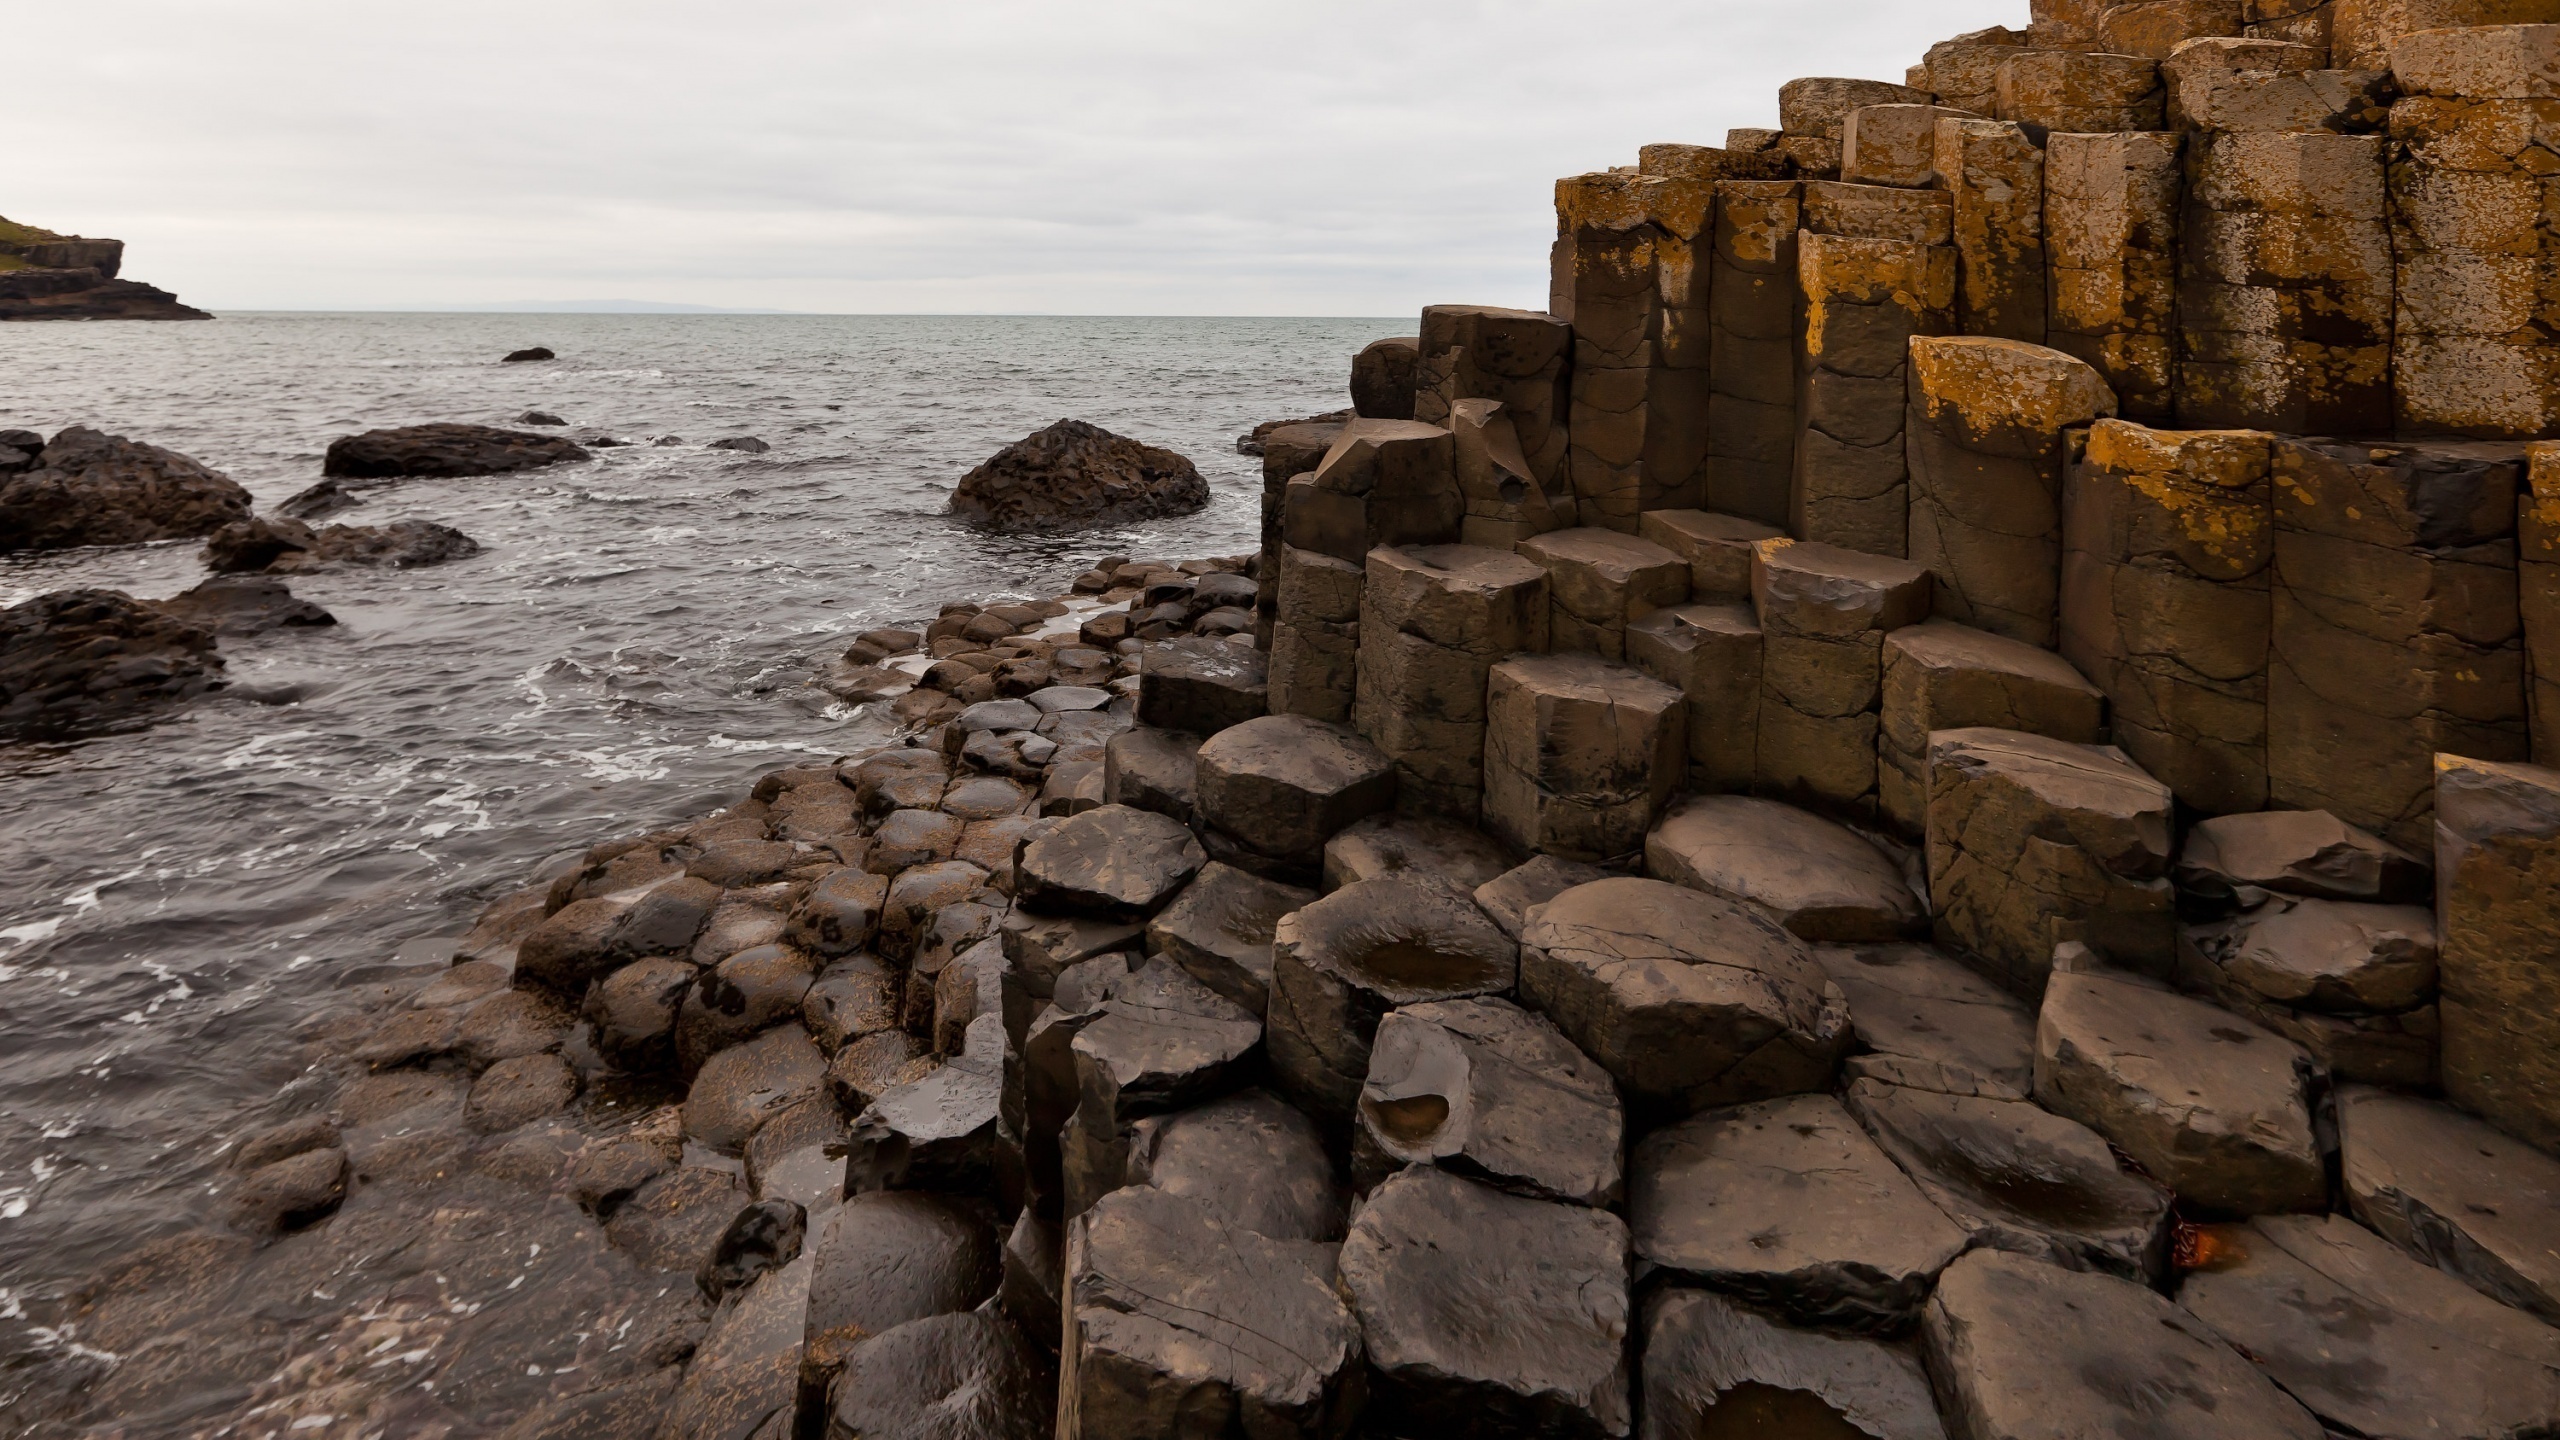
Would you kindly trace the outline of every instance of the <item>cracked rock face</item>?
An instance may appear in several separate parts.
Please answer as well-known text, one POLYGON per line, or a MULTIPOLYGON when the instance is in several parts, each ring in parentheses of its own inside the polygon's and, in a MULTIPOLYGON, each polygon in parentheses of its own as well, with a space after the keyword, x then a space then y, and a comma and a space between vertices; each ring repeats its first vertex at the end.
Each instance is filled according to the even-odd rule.
POLYGON ((1851 1034, 1848 1004, 1801 942, 1754 908, 1654 880, 1611 878, 1576 887, 1532 910, 1522 931, 1521 996, 1613 1075, 1637 1106, 1683 1115, 1704 1106, 1826 1087, 1851 1034))
POLYGON ((1595 1205, 1610 1204, 1619 1196, 1624 1120, 1614 1084, 1604 1069, 1581 1053, 1546 1018, 1499 999, 1470 999, 1410 1005, 1389 1013, 1379 1025, 1357 1113, 1368 1140, 1401 1165, 1433 1164, 1532 1196, 1595 1205))
POLYGON ((2055 974, 2039 1017, 2035 1093, 2038 1102, 2103 1134, 2186 1201, 2211 1213, 2242 1215, 2325 1208, 2327 1184, 2308 1105, 2309 1057, 2301 1048, 2211 1004, 2135 982, 2087 974, 2055 974))
POLYGON ((2426 862, 2321 810, 2274 810, 2212 817, 2198 822, 2189 832, 2177 861, 2177 877, 2183 885, 2255 886, 2288 893, 2345 901, 2404 902, 2426 899, 2426 862))
POLYGON ((1466 897, 1434 881, 1398 875, 1347 886, 1281 919, 1274 933, 1274 979, 1268 1016, 1270 1060, 1282 1089, 1321 1120, 1338 1122, 1350 1119, 1369 1068, 1372 1039, 1382 1017, 1395 1006, 1510 991, 1518 977, 1519 951, 1466 897))
POLYGON ((1793 1322, 1883 1335, 1909 1328, 1938 1273, 1965 1248, 1969 1237, 1938 1210, 1832 1097, 1808 1094, 1711 1111, 1655 1133, 1637 1145, 1630 1166, 1629 1220, 1636 1252, 1648 1261, 1770 1308, 1793 1322))
POLYGON ((1206 861, 1205 853, 1184 825, 1161 814, 1108 804, 1070 818, 1025 848, 1018 865, 1019 899, 1033 910, 1119 920, 1142 920, 1187 883, 1206 861))
POLYGON ((1778 1435, 1840 1440, 1945 1440, 1926 1377, 1912 1345, 1799 1329, 1717 1293, 1666 1287, 1646 1302, 1643 1380, 1646 1437, 1778 1435))
POLYGON ((2344 1217, 2272 1216, 2210 1232, 2211 1264, 2185 1278, 2178 1303, 2257 1361, 2268 1377, 2334 1429, 2362 1435, 2518 1436, 2560 1429, 2560 1332, 2469 1288, 2459 1280, 2411 1258, 2344 1217))
POLYGON ((1321 1134, 1305 1115, 1267 1092, 1254 1088, 1172 1114, 1140 1120, 1131 1130, 1127 1183, 1150 1186, 1200 1203, 1225 1225, 1280 1240, 1339 1241, 1344 1230, 1345 1208, 1321 1134))
POLYGON ((2036 1017, 2026 1006, 1960 962, 1931 947, 1913 944, 1813 947, 1814 956, 1847 997, 1858 1042, 1876 1054, 1953 1067, 2021 1096, 2032 1088, 2036 1017))
POLYGON ((1973 1436, 2060 1437, 2115 1434, 2221 1440, 2322 1440, 2323 1428, 2196 1317, 2142 1286, 2110 1276, 2068 1271, 1999 1251, 1977 1250, 1950 1266, 1928 1306, 1922 1340, 1951 1434, 1973 1436))
POLYGON ((2337 1103, 2342 1179, 2352 1213, 2393 1243, 2497 1299, 2560 1326, 2560 1258, 2551 1241, 2560 1231, 2560 1161, 2440 1103, 2357 1086, 2341 1090, 2337 1103))
POLYGON ((1798 937, 1817 942, 1890 941, 1925 930, 1928 914, 1897 866, 1883 851, 1845 826, 1780 802, 1739 795, 1700 795, 1676 802, 1645 840, 1645 869, 1650 876, 1723 897, 1757 905, 1798 937))
POLYGON ((1339 1435, 1359 1408, 1361 1329, 1332 1284, 1332 1247, 1301 1241, 1276 1239, 1230 1227, 1197 1202, 1146 1185, 1114 1191, 1069 1224, 1066 1246, 1066 1333, 1061 1355, 1059 1437, 1112 1437, 1208 1433, 1283 1437, 1339 1435))
POLYGON ((1315 901, 1314 891, 1276 882, 1212 861, 1146 927, 1149 948, 1172 959, 1201 983, 1258 1016, 1265 1012, 1272 975, 1274 930, 1283 917, 1315 901))
POLYGON ((1432 1167, 1415 1167, 1387 1179, 1355 1213, 1340 1255, 1340 1289, 1350 1298, 1367 1341, 1372 1378, 1368 1417, 1409 1433, 1450 1434, 1481 1430, 1563 1437, 1624 1437, 1630 1428, 1625 1342, 1630 1318, 1625 1276, 1626 1226, 1608 1212, 1509 1195, 1432 1167))

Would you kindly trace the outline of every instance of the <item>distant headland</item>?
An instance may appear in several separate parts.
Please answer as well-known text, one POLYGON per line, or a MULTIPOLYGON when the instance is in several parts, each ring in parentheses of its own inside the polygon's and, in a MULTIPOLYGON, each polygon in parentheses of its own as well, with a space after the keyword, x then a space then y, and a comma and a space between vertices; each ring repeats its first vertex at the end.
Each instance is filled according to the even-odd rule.
POLYGON ((63 235, 0 218, 0 321, 125 319, 168 320, 211 319, 211 314, 180 303, 173 294, 141 282, 119 278, 124 241, 63 235))

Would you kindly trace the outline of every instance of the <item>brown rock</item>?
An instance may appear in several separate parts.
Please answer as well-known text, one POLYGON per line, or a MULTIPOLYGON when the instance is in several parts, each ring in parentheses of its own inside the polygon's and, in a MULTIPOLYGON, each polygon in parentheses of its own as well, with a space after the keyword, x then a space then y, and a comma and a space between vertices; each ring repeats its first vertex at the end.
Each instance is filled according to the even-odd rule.
POLYGON ((1323 843, 1349 822, 1387 808, 1395 793, 1396 775, 1386 755, 1348 728, 1293 714, 1277 714, 1231 727, 1203 743, 1197 755, 1197 797, 1201 820, 1221 831, 1250 853, 1312 874, 1321 859, 1323 843))
POLYGON ((1110 920, 1140 920, 1155 910, 1191 879, 1206 860, 1200 846, 1185 827, 1166 816, 1121 805, 1107 805, 1064 821, 1025 848, 1020 861, 1020 899, 1030 909, 1056 914, 1082 914, 1110 920))
POLYGON ((704 1145, 728 1153, 739 1153, 758 1127, 775 1114, 817 1092, 827 1073, 827 1062, 796 1023, 784 1023, 747 1042, 724 1049, 705 1061, 684 1102, 686 1134, 704 1145))
POLYGON ((2436 862, 2443 1024, 2443 1081, 2448 1097, 2544 1149, 2560 1150, 2560 1054, 2553 1042, 2560 1020, 2560 923, 2555 923, 2555 876, 2560 876, 2560 772, 2538 766, 2492 763, 2439 755, 2436 762, 2436 862))
POLYGON ((1208 504, 1208 486, 1191 462, 1177 453, 1122 437, 1082 421, 1062 420, 1003 449, 961 478, 951 497, 951 512, 967 524, 1008 534, 1049 533, 1131 523, 1191 513, 1208 504))
POLYGON ((1944 1432, 1930 1397, 1927 1378, 1911 1345, 1798 1329, 1712 1292, 1669 1287, 1653 1293, 1646 1303, 1642 1386, 1649 1434, 1750 1434, 1859 1435, 1881 1440, 1943 1440, 1944 1432))
POLYGON ((1623 174, 1612 171, 1559 179, 1556 189, 1559 234, 1571 245, 1569 304, 1574 334, 1569 434, 1571 491, 1580 525, 1631 532, 1644 509, 1702 506, 1711 336, 1707 274, 1714 221, 1715 176, 1623 174))
POLYGON ((1487 695, 1485 827, 1512 847, 1596 863, 1622 859, 1640 848, 1643 835, 1684 774, 1685 716, 1680 692, 1635 670, 1589 655, 1521 655, 1491 667, 1487 695))
POLYGON ((1929 573, 1917 564, 1815 543, 1771 539, 1756 546, 1753 599, 1764 638, 1754 790, 1852 816, 1871 814, 1875 803, 1884 634, 1928 617, 1929 573))
MULTIPOLYGON (((1591 653, 1613 661, 1624 657, 1626 628, 1659 608, 1687 600, 1689 566, 1676 554, 1640 537, 1605 528, 1579 528, 1549 532, 1521 542, 1518 555, 1546 571, 1545 591, 1551 605, 1546 634, 1558 652, 1591 653)), ((1541 648, 1530 643, 1511 648, 1541 648)))
POLYGON ((1472 895, 1476 903, 1506 935, 1517 942, 1529 911, 1571 888, 1609 877, 1596 867, 1541 854, 1479 886, 1472 895))
POLYGON ((1356 354, 1351 370, 1350 391, 1355 413, 1362 418, 1411 420, 1419 359, 1419 337, 1398 337, 1371 342, 1356 354))
POLYGON ((475 1081, 465 1108, 465 1123, 483 1133, 502 1133, 565 1109, 579 1089, 578 1075, 557 1055, 538 1053, 506 1059, 492 1066, 475 1081))
POLYGON ((1714 602, 1666 607, 1627 627, 1627 661, 1649 676, 1681 690, 1687 717, 1686 751, 1690 789, 1704 793, 1747 790, 1755 779, 1764 639, 1755 612, 1745 603, 1714 602))
POLYGON ((1504 1000, 1483 998, 1406 1005, 1380 1020, 1357 1110, 1362 1137, 1395 1164, 1438 1166, 1517 1193, 1590 1205, 1610 1205, 1618 1196, 1625 1119, 1609 1073, 1578 1051, 1551 1022, 1504 1000))
POLYGON ((2560 1323, 2560 1265, 2549 1239, 2560 1216, 2560 1162, 2480 1121, 2432 1101, 2352 1085, 2339 1091, 2337 1102, 2342 1187, 2351 1213, 2395 1245, 2494 1299, 2552 1323, 2560 1323))
POLYGON ((451 478, 507 473, 590 459, 588 452, 563 437, 461 423, 433 423, 415 426, 378 429, 332 440, 324 456, 323 475, 344 478, 427 477, 451 478))
POLYGON ((0 476, 0 550, 46 550, 95 545, 125 545, 206 535, 251 515, 249 492, 226 476, 178 452, 71 425, 36 450, 32 465, 0 476))
POLYGON ((1459 399, 1487 399, 1503 403, 1530 473, 1550 498, 1567 495, 1568 368, 1575 342, 1571 324, 1550 314, 1488 306, 1432 305, 1422 313, 1415 419, 1435 426, 1448 424, 1459 399))
POLYGON ((1798 276, 1805 302, 1798 362, 1797 433, 1787 529, 1800 538, 1876 555, 1904 555, 1908 502, 1902 406, 1910 338, 1953 329, 1958 254, 1953 246, 1894 239, 1807 234, 1798 245, 1798 276))
POLYGON ((1185 637, 1150 645, 1142 652, 1137 717, 1141 724, 1206 736, 1268 712, 1266 663, 1261 651, 1215 639, 1185 637))
POLYGON ((1456 539, 1465 510, 1456 482, 1452 436, 1441 424, 1412 421, 1356 420, 1349 422, 1312 476, 1290 483, 1283 495, 1282 533, 1287 545, 1358 565, 1369 549, 1381 545, 1442 543, 1456 539))
POLYGON ((1915 933, 1926 926, 1926 910, 1893 861, 1864 838, 1834 822, 1777 802, 1742 796, 1694 796, 1675 802, 1645 841, 1645 867, 1648 875, 1727 899, 1755 905, 1800 938, 1813 941, 1885 941, 1915 933))
MULTIPOLYGON (((1858 1043, 1876 1055, 1962 1075, 1986 1094, 2000 1089, 2021 1096, 2031 1090, 2036 1018, 2026 1006, 1961 963, 1930 947, 1910 943, 1856 946, 1815 946, 1813 955, 1846 996, 1858 1043)), ((1872 1067, 1875 1061, 1862 1056, 1850 1065, 1872 1067)))
POLYGON ((2022 49, 2000 63, 1992 112, 1996 118, 2068 133, 2156 131, 2163 126, 2164 98, 2157 60, 2137 56, 2057 50, 2022 49))
POLYGON ((1927 797, 1926 765, 1929 734, 1942 729, 1989 727, 2028 732, 2075 743, 2096 743, 2103 733, 2106 697, 2068 662, 2040 647, 1951 622, 1932 620, 1891 632, 1883 644, 1879 742, 1879 800, 1884 819, 1906 835, 1919 835, 1925 828, 1927 797))
POLYGON ((1503 850, 1489 837, 1469 827, 1441 820, 1382 814, 1353 823, 1326 842, 1322 883, 1327 891, 1394 873, 1408 873, 1443 882, 1462 892, 1470 892, 1510 868, 1503 850))
POLYGON ((1864 106, 1850 112, 1843 125, 1842 179, 1854 183, 1904 187, 1925 187, 1938 178, 1934 165, 1937 123, 1941 118, 1978 119, 1976 112, 1925 103, 1895 103, 1864 106))
POLYGON ((1801 185, 1791 180, 1719 180, 1709 305, 1716 357, 1709 379, 1706 508, 1775 526, 1787 523, 1796 433, 1795 352, 1799 325, 1798 236, 1802 220, 1801 185))
POLYGON ((1366 558, 1353 723, 1396 764, 1399 807, 1473 824, 1480 813, 1487 671, 1506 654, 1546 649, 1549 632, 1548 577, 1535 559, 1471 546, 1376 548, 1366 558))
POLYGON ((1278 549, 1276 610, 1268 666, 1270 704, 1274 714, 1296 714, 1338 723, 1351 719, 1355 688, 1358 621, 1364 574, 1362 564, 1285 544, 1278 549))
POLYGON ((1506 551, 1530 536, 1577 523, 1577 511, 1569 492, 1550 496, 1531 471, 1510 416, 1498 400, 1462 399, 1453 404, 1449 423, 1453 434, 1455 472, 1465 511, 1458 538, 1462 544, 1506 551))
POLYGON ((2171 410, 2175 348, 2180 184, 2178 137, 2170 133, 2048 134, 2045 143, 2047 298, 2044 343, 2090 364, 2117 397, 2120 415, 2147 422, 2165 421, 2171 410))

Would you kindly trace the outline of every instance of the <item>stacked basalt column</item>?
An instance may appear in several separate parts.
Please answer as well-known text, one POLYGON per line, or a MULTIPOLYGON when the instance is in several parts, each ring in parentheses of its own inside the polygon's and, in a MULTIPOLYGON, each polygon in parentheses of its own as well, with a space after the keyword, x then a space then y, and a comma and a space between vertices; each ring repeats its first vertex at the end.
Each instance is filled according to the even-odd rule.
POLYGON ((1825 544, 1776 538, 1755 545, 1753 601, 1760 634, 1761 686, 1753 748, 1755 791, 1851 818, 1873 816, 1877 806, 1883 644, 1887 633, 1929 618, 1929 572, 1907 561, 1851 551, 1825 544))
POLYGON ((1711 340, 1705 507, 1780 526, 1788 521, 1796 435, 1795 354, 1804 311, 1798 271, 1802 184, 1793 180, 1726 180, 1717 182, 1717 207, 1709 289, 1711 340))
POLYGON ((1705 502, 1705 454, 1711 326, 1708 309, 1715 181, 1602 172, 1558 181, 1556 197, 1560 228, 1573 235, 1570 471, 1580 524, 1632 531, 1645 508, 1696 508, 1705 502))
POLYGON ((1271 710, 1337 722, 1349 721, 1356 687, 1359 612, 1368 552, 1379 545, 1447 543, 1459 538, 1466 508, 1456 480, 1453 436, 1445 426, 1420 422, 1360 419, 1349 422, 1315 471, 1288 483, 1283 506, 1282 540, 1277 559, 1278 590, 1268 671, 1271 710))
POLYGON ((2115 393, 2123 417, 2149 421, 2170 417, 2176 354, 2177 250, 2180 192, 2178 136, 2158 131, 2096 134, 2052 133, 2045 142, 2046 344, 2090 364, 2115 393))
POLYGON ((2056 643, 2066 431, 2115 413, 2115 399, 2093 368, 2061 352, 2018 341, 1967 335, 1912 340, 1906 428, 1910 464, 1909 557, 1932 571, 1935 615, 2048 649, 2056 643))
POLYGON ((1934 122, 1934 180, 1952 199, 1953 242, 1957 248, 1956 329, 1961 333, 2041 344, 2045 337, 2047 265, 2043 218, 2045 155, 2026 130, 2014 122, 1946 117, 1934 122))
POLYGON ((2323 809, 2409 849, 2430 844, 2434 756, 2440 752, 2493 761, 2525 760, 2529 751, 2524 652, 2519 609, 2516 520, 2524 467, 2519 446, 2480 442, 2364 445, 2284 438, 2273 445, 2274 567, 2268 723, 2269 800, 2281 808, 2323 809))
POLYGON ((1833 77, 1809 77, 1789 81, 1779 89, 1780 136, 1773 148, 1793 161, 1796 174, 1803 179, 1839 179, 1845 150, 1847 117, 1858 108, 1874 105, 1932 103, 1928 91, 1881 81, 1833 77))
POLYGON ((2257 810, 2267 803, 2269 572, 2275 549, 2269 434, 2247 430, 2169 431, 2106 419, 2093 426, 2065 491, 2060 652, 2108 697, 2115 744, 2193 809, 2212 814, 2257 810))
POLYGON ((1492 665, 1511 654, 1547 650, 1549 610, 1546 572, 1539 565, 1506 551, 1463 545, 1378 548, 1369 553, 1360 616, 1355 726, 1396 765, 1398 809, 1476 824, 1482 804, 1487 682, 1492 665))
POLYGON ((2528 447, 2526 491, 2520 502, 2518 528, 2519 564, 2519 606, 2527 659, 2532 760, 2543 766, 2560 766, 2560 443, 2546 442, 2528 447))
POLYGON ((1815 231, 1818 194, 1808 186, 1807 229, 1799 236, 1798 275, 1806 305, 1798 357, 1797 439, 1787 527, 1796 537, 1894 557, 1904 554, 1907 495, 1900 403, 1905 389, 1910 338, 1952 329, 1957 251, 1945 241, 1947 212, 1930 192, 1887 192, 1910 197, 1892 205, 1832 206, 1822 211, 1821 223, 1870 233, 1842 235, 1815 231), (1891 225, 1898 233, 1872 233, 1891 225))
POLYGON ((2398 433, 2532 439, 2560 432, 2560 352, 2549 342, 2550 327, 2560 316, 2560 178, 2552 175, 2548 140, 2560 117, 2560 25, 2512 25, 2414 34, 2392 46, 2392 69, 2406 95, 2390 107, 2389 195, 2397 300, 2392 359, 2398 433))
POLYGON ((1451 425, 1457 401, 1476 398, 1500 402, 1509 418, 1523 459, 1547 496, 1569 495, 1568 415, 1570 402, 1568 373, 1573 345, 1573 325, 1549 313, 1470 305, 1427 306, 1421 317, 1420 358, 1414 412, 1416 422, 1445 427, 1451 425))

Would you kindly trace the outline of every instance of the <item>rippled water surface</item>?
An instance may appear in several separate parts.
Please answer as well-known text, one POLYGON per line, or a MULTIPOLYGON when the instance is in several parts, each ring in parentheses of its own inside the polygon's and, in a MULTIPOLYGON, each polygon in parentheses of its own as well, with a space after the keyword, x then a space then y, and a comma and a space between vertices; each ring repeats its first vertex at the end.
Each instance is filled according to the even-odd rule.
MULTIPOLYGON (((1232 453, 1233 435, 1256 420, 1337 408, 1350 353, 1410 322, 1363 320, 813 317, 246 315, 204 324, 0 325, 0 429, 88 424, 183 451, 234 476, 266 507, 315 480, 329 439, 359 429, 443 419, 503 423, 532 407, 640 445, 597 451, 594 464, 377 491, 350 523, 426 518, 457 526, 487 547, 479 557, 429 571, 298 575, 290 584, 337 615, 337 628, 222 642, 235 684, 300 691, 291 705, 215 698, 149 730, 68 746, 0 748, 0 1355, 0 1400, 75 1339, 47 1325, 62 1290, 134 1240, 190 1222, 222 1146, 295 1081, 295 1027, 385 964, 420 961, 552 853, 726 802, 766 767, 877 741, 885 724, 802 683, 853 632, 957 598, 1057 593, 1089 560, 1113 551, 1172 559, 1252 548, 1257 462, 1232 453), (1185 452, 1212 482, 1212 508, 1181 521, 1041 542, 993 540, 954 527, 938 513, 956 476, 1006 442, 1068 415, 1185 452), (701 448, 703 441, 752 433, 774 447, 761 457, 701 448), (560 361, 502 366, 502 353, 539 342, 560 361)), ((194 543, 0 559, 0 604, 76 584, 166 597, 201 579, 194 543)))

